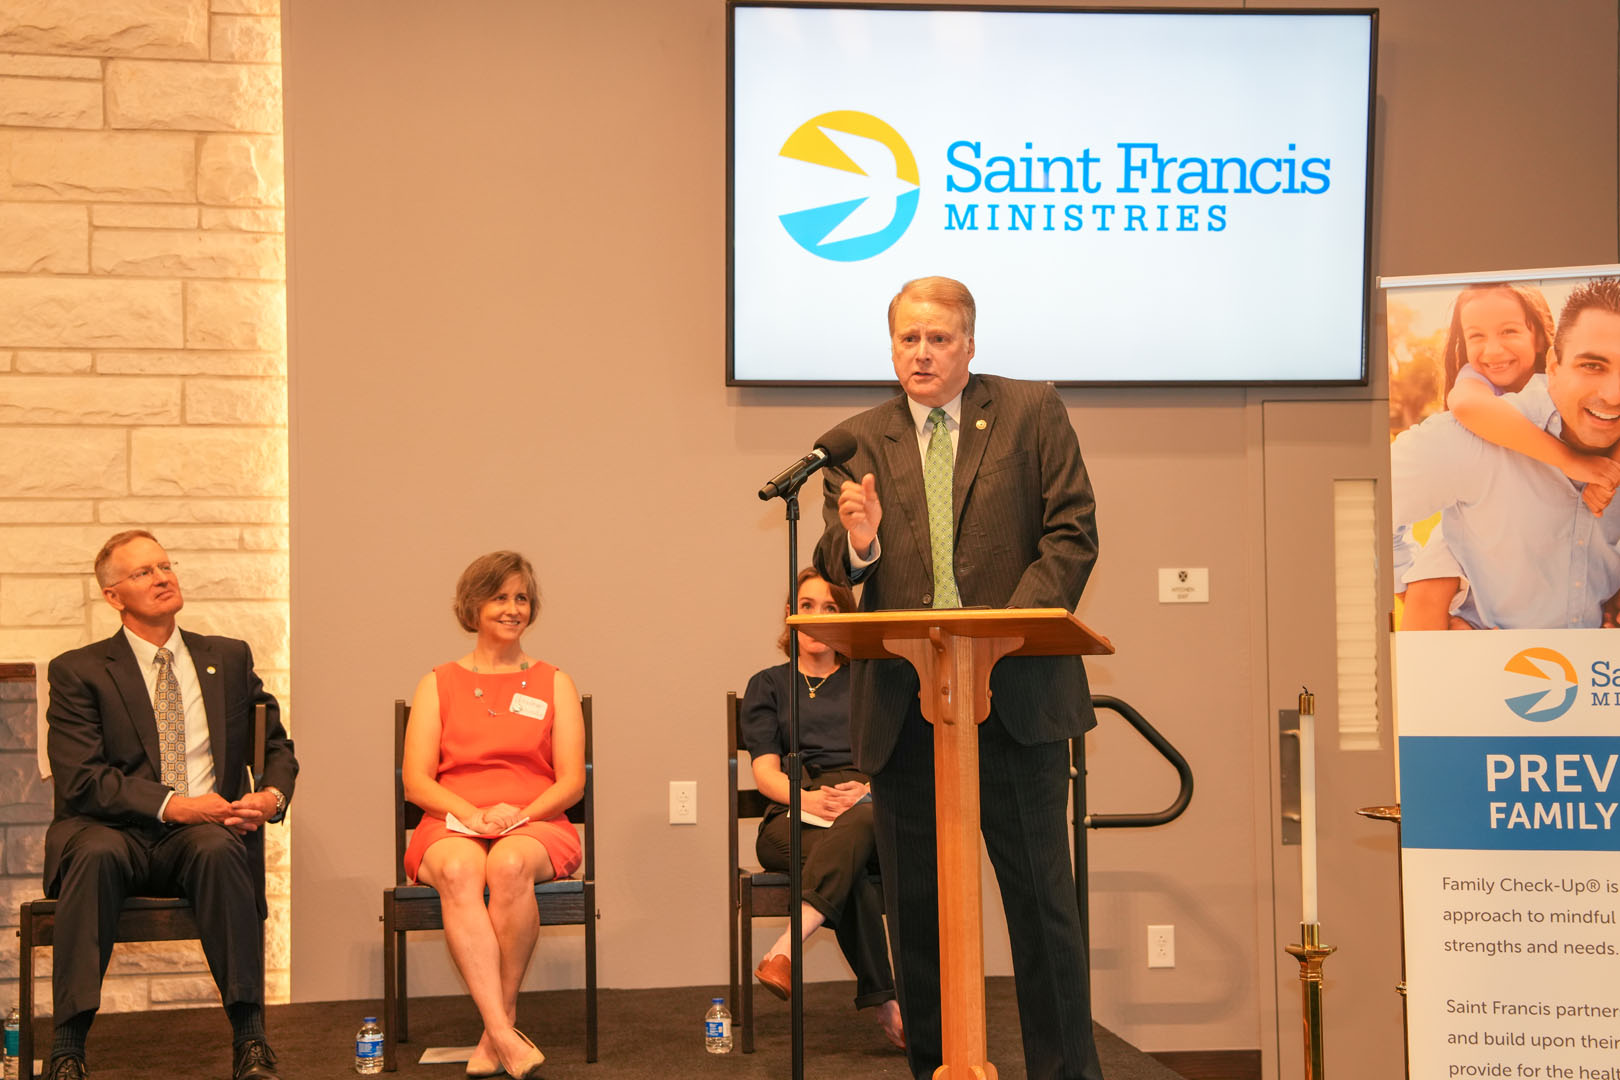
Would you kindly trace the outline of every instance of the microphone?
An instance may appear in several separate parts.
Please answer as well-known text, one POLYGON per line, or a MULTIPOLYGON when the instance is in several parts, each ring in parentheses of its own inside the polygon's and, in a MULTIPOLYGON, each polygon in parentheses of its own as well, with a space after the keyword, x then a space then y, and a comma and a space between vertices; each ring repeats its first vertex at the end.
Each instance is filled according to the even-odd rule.
POLYGON ((814 472, 823 467, 841 465, 855 454, 856 442, 852 434, 841 428, 833 428, 818 439, 812 452, 797 460, 766 483, 758 492, 759 499, 765 501, 795 492, 814 472))

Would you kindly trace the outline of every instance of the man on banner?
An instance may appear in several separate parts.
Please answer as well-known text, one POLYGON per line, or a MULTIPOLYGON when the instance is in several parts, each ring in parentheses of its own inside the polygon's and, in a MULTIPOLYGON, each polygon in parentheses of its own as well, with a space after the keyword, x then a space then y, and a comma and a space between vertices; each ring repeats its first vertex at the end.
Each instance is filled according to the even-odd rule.
MULTIPOLYGON (((1075 609, 1095 561, 1097 549, 1093 494, 1072 427, 1058 394, 1049 385, 968 373, 974 353, 975 302, 961 282, 935 277, 908 282, 889 304, 892 361, 904 393, 843 423, 858 444, 854 457, 825 474, 824 535, 815 552, 815 565, 830 583, 863 585, 862 610, 983 606, 1075 609)), ((1102 1080, 1091 1024, 1087 951, 1075 898, 1066 824, 1070 741, 1096 722, 1080 657, 1007 657, 991 672, 992 710, 979 729, 982 832, 1001 889, 1011 944, 1028 1076, 1050 1080, 1102 1080)), ((918 1078, 929 1078, 942 1059, 933 731, 920 712, 918 675, 907 660, 853 661, 851 735, 856 766, 871 777, 876 832, 910 1066, 918 1078)))
MULTIPOLYGON (((1581 500, 1581 486, 1552 467, 1471 434, 1448 411, 1398 435, 1391 446, 1393 519, 1396 526, 1417 522, 1439 510, 1446 541, 1461 567, 1469 590, 1455 612, 1474 627, 1514 629, 1592 628, 1603 624, 1603 605, 1620 590, 1620 500, 1611 501, 1601 516, 1594 516, 1581 500)), ((1581 454, 1610 455, 1620 443, 1620 278, 1592 280, 1571 293, 1559 318, 1553 352, 1548 355, 1545 385, 1535 379, 1520 392, 1503 396, 1532 421, 1581 454)))

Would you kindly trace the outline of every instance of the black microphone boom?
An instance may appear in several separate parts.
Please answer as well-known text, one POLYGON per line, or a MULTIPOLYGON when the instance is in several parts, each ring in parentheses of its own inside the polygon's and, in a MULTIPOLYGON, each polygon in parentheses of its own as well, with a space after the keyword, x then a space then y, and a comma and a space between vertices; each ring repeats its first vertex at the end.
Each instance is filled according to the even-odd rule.
POLYGON ((834 428, 818 439, 812 452, 797 460, 766 483, 757 493, 762 502, 794 492, 816 471, 824 467, 842 464, 854 455, 856 444, 853 435, 841 428, 834 428))

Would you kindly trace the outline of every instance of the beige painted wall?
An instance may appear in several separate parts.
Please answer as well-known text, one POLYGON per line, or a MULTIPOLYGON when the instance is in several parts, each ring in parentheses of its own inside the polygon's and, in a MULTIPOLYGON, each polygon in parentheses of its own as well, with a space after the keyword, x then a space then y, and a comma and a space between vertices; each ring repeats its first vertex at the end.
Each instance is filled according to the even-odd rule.
MULTIPOLYGON (((528 644, 597 696, 602 980, 608 986, 719 984, 725 977, 723 694, 772 661, 782 575, 780 510, 754 500, 757 484, 835 421, 882 398, 878 391, 734 391, 724 388, 725 9, 719 0, 442 4, 421 0, 288 0, 283 4, 288 141, 294 666, 300 683, 300 836, 294 859, 293 994, 298 1001, 380 994, 379 887, 391 880, 388 705, 430 667, 465 647, 446 609, 455 574, 473 555, 502 545, 523 548, 539 567, 546 609, 528 644), (699 825, 665 825, 669 780, 699 781, 699 825)), ((1259 408, 1264 391, 1065 391, 1097 491, 1103 554, 1081 614, 1119 643, 1120 655, 1091 664, 1096 689, 1131 700, 1185 751, 1199 776, 1193 809, 1168 829, 1093 835, 1094 975, 1098 1019, 1148 1049, 1254 1047, 1276 1038, 1276 1018, 1259 1015, 1274 977, 1265 712, 1273 708, 1266 654, 1259 408), (1204 608, 1163 608, 1154 602, 1157 566, 1208 565, 1214 602, 1204 608), (1145 924, 1177 924, 1178 968, 1145 970, 1145 924)), ((1539 4, 1396 0, 1383 6, 1375 273, 1608 262, 1615 258, 1615 9, 1600 0, 1539 4)), ((1140 809, 1168 802, 1173 785, 1129 739, 1109 729, 1092 738, 1092 808, 1140 809)), ((582 976, 574 930, 543 939, 534 985, 577 985, 582 976)), ((432 946, 412 960, 426 991, 455 985, 432 946)), ((829 941, 815 952, 810 977, 844 976, 829 941)), ((883 356, 882 297, 872 297, 873 354, 883 356)), ((999 926, 992 926, 989 970, 1008 970, 999 926)), ((1284 395, 1378 401, 1374 390, 1284 395)), ((910 57, 924 73, 948 74, 949 58, 910 57)), ((1152 329, 1143 327, 1141 352, 1121 364, 1152 364, 1152 329)), ((996 343, 981 339, 977 367, 995 371, 996 343)), ((812 508, 800 540, 806 552, 820 528, 812 508)))

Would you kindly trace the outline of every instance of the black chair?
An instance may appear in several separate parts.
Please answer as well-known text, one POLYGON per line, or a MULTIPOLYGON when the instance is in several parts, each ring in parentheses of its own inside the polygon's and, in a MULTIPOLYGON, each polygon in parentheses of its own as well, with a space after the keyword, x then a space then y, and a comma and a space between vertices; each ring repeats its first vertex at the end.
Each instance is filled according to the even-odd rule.
MULTIPOLYGON (((56 899, 34 899, 21 904, 18 931, 19 945, 18 1010, 20 1018, 18 1076, 23 1080, 34 1079, 34 948, 54 946, 56 899)), ((199 933, 189 899, 167 897, 129 897, 120 914, 115 940, 122 942, 179 941, 198 939, 199 933)), ((265 736, 267 721, 265 705, 255 705, 253 775, 263 774, 265 736)), ((249 844, 249 851, 256 855, 256 881, 261 905, 264 897, 264 855, 261 829, 258 844, 249 844)), ((261 923, 259 947, 263 959, 263 928, 261 923)))
MULTIPOLYGON (((410 710, 405 701, 394 702, 395 886, 383 890, 384 986, 384 1070, 397 1071, 396 1043, 408 1041, 407 932, 443 929, 439 894, 431 886, 407 883, 403 866, 409 831, 422 821, 423 811, 405 799, 402 768, 405 729, 410 710)), ((595 1063, 598 1056, 598 1035, 596 898, 594 875, 594 792, 591 696, 581 696, 585 735, 585 785, 581 799, 566 811, 569 820, 582 828, 583 861, 579 877, 538 883, 534 888, 542 925, 580 925, 584 926, 586 1061, 595 1063)))
POLYGON ((739 700, 735 692, 728 692, 726 701, 728 770, 728 808, 730 927, 730 1002, 735 1009, 742 1053, 754 1053, 753 977, 750 961, 753 954, 752 922, 755 918, 782 917, 790 915, 789 874, 764 870, 742 864, 740 854, 739 821, 761 818, 773 802, 754 788, 739 788, 739 752, 747 749, 741 744, 738 723, 739 700))

